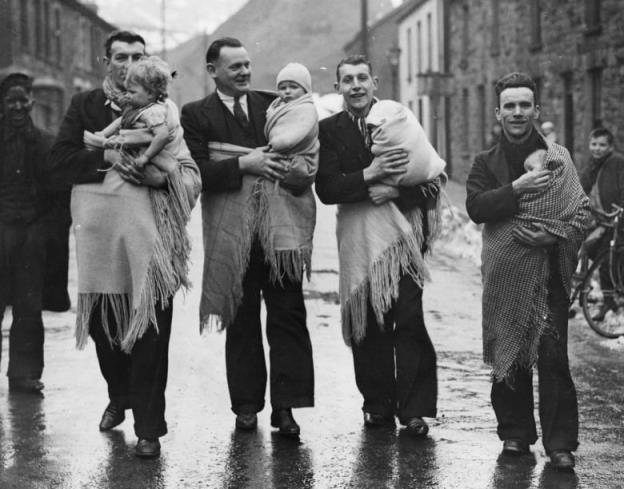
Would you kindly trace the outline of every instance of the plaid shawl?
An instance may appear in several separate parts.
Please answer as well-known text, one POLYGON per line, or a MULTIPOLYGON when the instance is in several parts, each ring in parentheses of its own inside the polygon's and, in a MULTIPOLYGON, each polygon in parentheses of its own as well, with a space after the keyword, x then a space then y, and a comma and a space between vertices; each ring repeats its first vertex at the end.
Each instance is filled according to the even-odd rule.
MULTIPOLYGON (((311 267, 312 241, 316 215, 315 199, 310 186, 300 193, 294 194, 280 185, 252 175, 244 175, 241 189, 235 192, 207 193, 202 194, 202 208, 204 256, 202 295, 200 305, 200 329, 225 329, 234 319, 243 296, 242 282, 248 265, 250 249, 255 238, 259 239, 271 271, 271 279, 279 283, 285 275, 291 281, 302 281, 304 272, 310 279, 311 267)), ((210 142, 209 147, 212 159, 218 160, 248 153, 251 148, 220 142, 210 142)))
POLYGON ((499 222, 486 223, 483 230, 482 266, 483 288, 483 335, 484 361, 493 366, 492 375, 495 381, 507 380, 519 368, 530 368, 536 363, 540 338, 544 333, 555 334, 551 327, 547 285, 550 273, 548 249, 522 245, 513 239, 511 232, 516 226, 530 226, 535 223, 543 224, 546 230, 559 238, 557 249, 562 281, 566 291, 570 292, 570 280, 577 263, 577 253, 589 221, 589 202, 582 189, 574 166, 566 149, 556 144, 549 144, 545 157, 544 167, 552 171, 549 186, 542 192, 522 195, 519 199, 519 212, 511 219, 499 222))

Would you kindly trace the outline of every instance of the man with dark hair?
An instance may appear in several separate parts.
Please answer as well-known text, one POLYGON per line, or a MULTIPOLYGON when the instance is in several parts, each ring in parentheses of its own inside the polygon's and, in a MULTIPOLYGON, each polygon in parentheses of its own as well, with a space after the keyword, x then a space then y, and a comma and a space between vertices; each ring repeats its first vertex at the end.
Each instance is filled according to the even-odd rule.
POLYGON ((7 373, 10 389, 34 393, 39 392, 45 387, 40 380, 44 364, 44 329, 42 319, 43 296, 46 259, 46 237, 45 216, 49 210, 46 159, 53 137, 34 125, 30 115, 34 102, 32 96, 32 78, 22 73, 11 73, 0 84, 0 323, 7 305, 12 304, 13 321, 9 339, 9 364, 7 373))
MULTIPOLYGON (((624 156, 615 151, 613 133, 604 127, 599 127, 591 131, 589 138, 589 150, 590 156, 581 173, 580 178, 584 191, 589 195, 592 208, 598 211, 611 212, 613 204, 624 207, 624 156)), ((586 245, 589 256, 593 259, 606 251, 609 247, 610 233, 605 233, 605 226, 597 226, 588 239, 586 245)), ((618 307, 612 295, 605 295, 605 299, 599 310, 592 318, 597 321, 603 321, 610 310, 616 311, 618 307)), ((610 276, 609 263, 605 263, 600 269, 600 280, 602 290, 608 290, 614 287, 610 276)))
POLYGON ((374 96, 378 83, 368 60, 363 56, 351 56, 338 62, 335 90, 343 97, 345 110, 321 121, 319 135, 321 145, 319 167, 316 180, 316 191, 322 203, 339 205, 337 228, 341 283, 356 283, 356 292, 351 294, 352 286, 341 290, 342 327, 344 340, 352 349, 357 386, 363 397, 364 424, 368 427, 394 425, 396 415, 409 434, 421 437, 428 433, 429 427, 423 417, 435 417, 437 406, 437 383, 436 354, 426 329, 422 307, 422 277, 427 274, 421 257, 428 247, 430 230, 435 226, 436 208, 439 185, 425 193, 424 186, 400 187, 385 185, 381 180, 405 173, 409 158, 404 150, 395 150, 376 157, 371 153, 371 137, 366 124, 366 117, 376 100, 374 96), (364 225, 374 209, 387 203, 396 204, 398 218, 407 232, 392 227, 388 235, 394 236, 389 243, 383 242, 382 250, 392 250, 388 255, 366 252, 375 247, 369 244, 373 238, 364 225), (379 300, 379 288, 371 274, 353 279, 352 267, 344 265, 349 260, 362 269, 376 268, 382 276, 385 300, 379 300), (357 249, 341 246, 341 238, 348 229, 363 230, 357 249), (407 236, 419 236, 415 245, 407 236), (393 257, 398 266, 387 266, 393 257))
POLYGON ((299 437, 300 428, 293 418, 292 408, 314 406, 314 382, 312 348, 306 324, 306 313, 302 290, 303 267, 309 265, 311 247, 304 250, 302 231, 315 222, 314 208, 300 205, 299 200, 312 193, 308 187, 300 197, 289 194, 279 183, 287 171, 286 164, 267 151, 264 129, 267 111, 276 94, 250 90, 251 59, 239 40, 224 38, 213 42, 206 55, 208 73, 215 82, 216 91, 207 97, 183 106, 181 119, 187 143, 200 169, 203 181, 202 210, 205 255, 200 319, 202 327, 225 328, 227 378, 232 410, 236 415, 236 428, 246 430, 256 429, 257 413, 263 409, 267 375, 264 356, 260 315, 262 296, 267 310, 266 331, 270 352, 271 424, 284 436, 299 437), (275 223, 267 208, 278 198, 287 198, 294 206, 275 223), (287 238, 279 231, 277 225, 287 230, 287 238), (311 212, 302 213, 304 207, 311 212))
MULTIPOLYGON (((50 154, 53 181, 72 185, 72 215, 75 227, 78 274, 77 336, 86 342, 88 333, 94 341, 101 371, 108 385, 109 403, 102 416, 99 429, 107 432, 124 421, 126 409, 132 409, 138 441, 135 452, 138 457, 157 457, 160 453, 159 438, 168 432, 165 417, 165 392, 168 368, 168 349, 172 316, 172 296, 164 297, 152 288, 144 294, 133 294, 134 286, 128 279, 137 275, 146 276, 146 263, 140 255, 151 257, 158 235, 147 191, 161 190, 171 195, 170 177, 151 164, 140 167, 116 150, 95 148, 89 145, 88 134, 102 130, 118 117, 127 103, 124 84, 128 67, 145 56, 145 43, 142 37, 130 31, 115 31, 105 41, 107 74, 101 88, 76 94, 72 99, 50 154), (137 301, 149 296, 159 303, 149 305, 144 331, 128 348, 121 349, 124 335, 137 322, 137 301), (135 218, 130 226, 115 226, 119 221, 107 205, 122 205, 128 196, 136 196, 132 204, 135 218), (103 263, 95 246, 101 246, 103 251, 117 253, 110 263, 103 263), (128 243, 138 243, 147 249, 128 249, 128 243), (89 190, 90 202, 84 200, 85 190, 89 190), (106 184, 114 179, 115 190, 106 184)), ((200 189, 199 171, 187 151, 180 151, 178 168, 191 207, 200 189)), ((170 256, 163 256, 163 262, 171 262, 170 256)))
POLYGON ((474 222, 483 224, 483 331, 484 361, 493 366, 491 400, 498 422, 498 435, 503 442, 503 453, 520 455, 529 453, 529 445, 537 441, 533 401, 532 368, 536 365, 539 376, 540 412, 543 444, 553 467, 571 470, 574 466, 573 452, 578 446, 578 418, 576 393, 569 369, 567 351, 567 314, 570 280, 576 265, 576 253, 583 239, 589 218, 588 203, 567 150, 559 145, 546 142, 533 125, 540 113, 535 101, 535 83, 525 73, 511 73, 498 80, 495 88, 498 99, 496 117, 503 129, 502 140, 492 148, 477 155, 467 180, 467 212, 474 222), (539 150, 543 150, 542 169, 526 171, 525 160, 539 150), (562 190, 555 195, 546 192, 556 185, 562 190))

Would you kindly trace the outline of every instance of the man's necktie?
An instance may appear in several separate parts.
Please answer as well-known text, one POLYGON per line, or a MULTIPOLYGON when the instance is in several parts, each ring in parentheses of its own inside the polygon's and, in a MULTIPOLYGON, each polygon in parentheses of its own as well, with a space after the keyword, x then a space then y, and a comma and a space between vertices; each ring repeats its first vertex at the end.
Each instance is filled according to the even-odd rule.
POLYGON ((242 107, 240 103, 240 97, 234 97, 233 112, 236 119, 240 124, 246 131, 249 127, 249 120, 242 107))

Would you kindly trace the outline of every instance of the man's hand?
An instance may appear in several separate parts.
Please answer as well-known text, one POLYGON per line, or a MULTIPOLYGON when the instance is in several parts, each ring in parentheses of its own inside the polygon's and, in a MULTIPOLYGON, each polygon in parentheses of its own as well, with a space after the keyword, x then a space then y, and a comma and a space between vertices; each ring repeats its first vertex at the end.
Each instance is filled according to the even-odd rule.
POLYGON ((547 170, 540 170, 538 171, 530 171, 524 174, 512 182, 512 186, 514 193, 518 195, 526 193, 532 193, 537 192, 546 188, 550 180, 551 175, 551 171, 547 170))
POLYGON ((369 197, 375 205, 380 205, 387 202, 399 197, 399 193, 398 188, 389 185, 383 184, 373 184, 368 189, 369 197))
POLYGON ((385 154, 375 157, 370 165, 363 170, 364 181, 369 183, 378 181, 388 176, 406 173, 406 166, 409 161, 407 153, 400 149, 396 149, 385 154))
POLYGON ((132 158, 124 154, 114 150, 107 149, 104 153, 104 160, 111 164, 114 168, 125 181, 137 185, 149 186, 155 188, 163 188, 166 184, 166 176, 157 167, 149 164, 142 168, 137 166, 132 158))
POLYGON ((557 237, 546 230, 543 224, 535 223, 533 229, 523 226, 517 226, 512 231, 513 238, 521 244, 532 247, 545 247, 553 245, 557 243, 557 237))
POLYGON ((158 189, 165 188, 167 184, 166 174, 153 164, 148 164, 142 168, 142 176, 141 185, 147 186, 158 189))
POLYGON ((272 181, 283 179, 288 170, 288 165, 277 159, 278 155, 274 153, 265 152, 269 147, 259 147, 250 152, 249 154, 239 157, 239 166, 241 171, 245 173, 260 176, 272 181))

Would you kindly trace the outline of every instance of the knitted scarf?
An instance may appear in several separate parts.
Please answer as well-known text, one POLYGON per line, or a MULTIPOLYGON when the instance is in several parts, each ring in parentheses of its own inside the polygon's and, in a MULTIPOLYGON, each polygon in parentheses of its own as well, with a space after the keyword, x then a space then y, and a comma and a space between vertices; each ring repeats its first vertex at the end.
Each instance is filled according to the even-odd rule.
MULTIPOLYGON (((76 253, 78 265, 78 291, 76 336, 78 348, 84 347, 89 336, 89 319, 98 306, 104 330, 110 343, 120 345, 123 351, 130 352, 136 340, 142 336, 150 325, 157 329, 155 310, 156 306, 165 307, 180 286, 188 286, 188 260, 190 253, 190 241, 186 233, 185 226, 190 216, 192 199, 183 183, 181 171, 174 148, 168 146, 157 156, 170 162, 174 169, 167 174, 168 190, 153 189, 128 183, 115 171, 109 171, 102 183, 74 185, 72 192, 71 210, 76 240, 76 253), (109 324, 109 310, 114 318, 114 325, 109 324)), ((183 141, 180 129, 177 140, 183 141)), ((127 155, 121 147, 121 154, 127 155)))
POLYGON ((535 223, 543 224, 548 232, 558 237, 557 254, 563 286, 569 295, 570 281, 577 264, 577 251, 590 220, 588 200, 582 189, 568 151, 552 142, 546 151, 544 167, 552 172, 549 187, 542 192, 522 195, 519 199, 519 211, 512 219, 485 224, 483 231, 482 266, 483 288, 483 337, 484 361, 493 367, 492 377, 496 381, 508 380, 518 368, 529 368, 536 364, 540 339, 543 334, 556 334, 551 325, 547 286, 550 273, 548 252, 542 248, 522 245, 513 239, 511 232, 518 225, 531 227, 535 223))
MULTIPOLYGON (((202 194, 202 209, 204 252, 203 286, 200 307, 200 319, 201 329, 223 329, 230 325, 234 319, 243 295, 242 284, 249 260, 249 255, 254 238, 258 239, 264 251, 265 258, 270 267, 272 280, 280 283, 285 276, 292 281, 301 281, 305 272, 310 279, 312 243, 316 212, 314 196, 310 187, 296 195, 279 185, 253 175, 244 175, 240 191, 202 194)), ((209 145, 211 159, 218 160, 243 155, 250 152, 250 148, 212 141, 209 145)))

